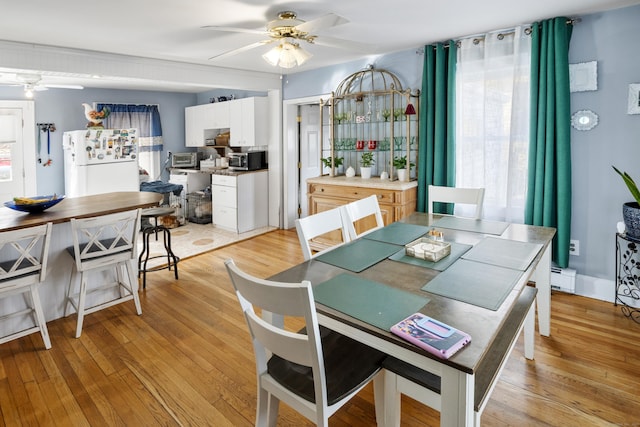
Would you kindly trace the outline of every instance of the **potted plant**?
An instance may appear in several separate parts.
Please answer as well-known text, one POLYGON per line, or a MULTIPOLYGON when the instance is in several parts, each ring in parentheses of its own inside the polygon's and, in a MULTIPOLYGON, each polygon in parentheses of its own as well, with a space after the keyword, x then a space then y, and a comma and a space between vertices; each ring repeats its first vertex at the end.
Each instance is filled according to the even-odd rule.
POLYGON ((622 172, 614 166, 611 167, 620 175, 631 193, 635 201, 627 202, 623 204, 623 218, 625 225, 627 235, 632 238, 640 240, 640 191, 634 181, 627 172, 622 172))
MULTIPOLYGON (((341 166, 342 166, 344 159, 343 157, 335 157, 335 159, 333 159, 334 166, 336 170, 337 172, 339 168, 341 166)), ((333 157, 329 156, 325 158, 321 158, 324 167, 329 168, 331 168, 332 162, 332 158, 333 157)))
MULTIPOLYGON (((398 156, 394 157, 393 164, 396 169, 397 174, 400 181, 407 181, 407 160, 406 156, 398 156)), ((409 161, 409 167, 415 166, 415 164, 409 161)))
POLYGON ((373 152, 363 152, 360 160, 361 168, 361 176, 363 179, 367 179, 371 177, 371 171, 372 165, 376 162, 373 156, 373 152))

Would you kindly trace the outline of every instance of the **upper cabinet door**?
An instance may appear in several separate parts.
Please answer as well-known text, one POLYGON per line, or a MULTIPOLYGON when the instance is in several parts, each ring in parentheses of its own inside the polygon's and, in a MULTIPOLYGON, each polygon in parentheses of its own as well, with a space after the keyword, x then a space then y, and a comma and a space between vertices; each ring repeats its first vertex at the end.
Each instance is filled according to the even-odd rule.
POLYGON ((266 145, 268 136, 268 120, 267 97, 250 97, 227 102, 230 104, 230 146, 247 146, 266 145))
POLYGON ((185 145, 188 147, 200 147, 205 146, 207 139, 215 138, 215 136, 224 131, 228 130, 230 126, 229 122, 230 114, 229 108, 230 102, 222 102, 199 105, 185 108, 185 145))

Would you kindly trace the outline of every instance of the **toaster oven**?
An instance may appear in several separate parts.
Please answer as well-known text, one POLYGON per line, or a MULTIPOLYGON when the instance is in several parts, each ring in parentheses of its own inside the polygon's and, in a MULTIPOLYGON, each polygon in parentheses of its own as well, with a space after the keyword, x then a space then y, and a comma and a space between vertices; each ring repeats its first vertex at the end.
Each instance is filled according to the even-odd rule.
POLYGON ((198 166, 198 152, 187 152, 183 153, 173 153, 171 157, 171 167, 176 168, 194 168, 198 166))

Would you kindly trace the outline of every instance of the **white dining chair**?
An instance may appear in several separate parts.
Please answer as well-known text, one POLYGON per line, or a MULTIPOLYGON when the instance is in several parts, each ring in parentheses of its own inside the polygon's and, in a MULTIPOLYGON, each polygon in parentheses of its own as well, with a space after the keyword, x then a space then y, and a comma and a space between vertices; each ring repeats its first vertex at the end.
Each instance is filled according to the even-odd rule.
POLYGON ((341 244, 349 242, 350 240, 344 218, 343 207, 338 207, 301 218, 295 220, 296 229, 305 260, 309 260, 328 250, 333 249, 341 244), (311 240, 335 231, 339 231, 341 236, 342 241, 336 244, 327 244, 328 238, 322 242, 314 242, 314 249, 311 245, 311 240))
POLYGON ((456 203, 474 205, 476 206, 474 218, 477 219, 481 219, 485 189, 483 188, 471 188, 449 187, 428 185, 428 213, 433 213, 433 204, 438 202, 443 203, 456 203))
POLYGON ((383 353, 331 330, 319 326, 311 284, 308 280, 300 283, 285 283, 259 279, 241 271, 230 258, 225 263, 246 320, 252 340, 256 364, 257 384, 257 395, 256 426, 275 426, 278 416, 279 401, 283 401, 318 426, 328 426, 328 419, 373 379, 377 421, 382 425, 384 391, 380 366, 384 357, 383 353), (298 332, 286 330, 284 319, 292 317, 304 320, 304 328, 298 332), (255 308, 261 308, 262 318, 256 314, 255 308), (265 312, 272 314, 265 317, 265 312))
MULTIPOLYGON (((77 314, 76 338, 81 337, 84 316, 102 309, 133 299, 138 316, 142 313, 138 292, 138 282, 133 263, 137 261, 137 239, 139 234, 141 209, 88 218, 71 219, 73 246, 67 249, 74 260, 74 271, 70 278, 64 316, 69 316, 69 306, 75 307, 77 314), (89 285, 88 275, 109 269, 113 270, 115 281, 95 285, 88 289, 89 285), (87 308, 87 295, 100 291, 104 292, 109 289, 115 289, 114 296, 105 302, 96 303, 87 308), (75 289, 79 278, 79 288, 76 293, 75 289)), ((95 279, 90 284, 95 284, 95 279)))
POLYGON ((0 233, 0 256, 3 261, 0 264, 0 299, 21 294, 28 294, 31 298, 24 298, 26 308, 19 308, 13 312, 0 314, 0 319, 4 321, 16 317, 23 317, 29 314, 33 316, 34 326, 0 337, 0 344, 40 331, 46 349, 52 348, 38 290, 39 285, 45 280, 46 276, 49 247, 52 227, 52 222, 42 225, 0 233))
POLYGON ((353 240, 357 238, 381 228, 385 226, 376 194, 371 196, 355 201, 349 203, 343 206, 344 219, 350 239, 353 240), (356 229, 357 222, 372 217, 375 221, 375 225, 366 229, 359 233, 356 229))

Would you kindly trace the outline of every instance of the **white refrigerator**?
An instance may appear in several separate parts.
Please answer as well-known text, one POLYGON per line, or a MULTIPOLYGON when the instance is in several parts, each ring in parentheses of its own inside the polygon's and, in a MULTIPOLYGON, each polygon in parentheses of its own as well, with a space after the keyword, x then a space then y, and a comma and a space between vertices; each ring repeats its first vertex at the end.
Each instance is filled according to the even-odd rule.
POLYGON ((71 197, 100 194, 119 191, 139 191, 138 144, 138 136, 137 129, 89 129, 87 130, 69 131, 64 133, 63 138, 65 189, 66 196, 71 197))

